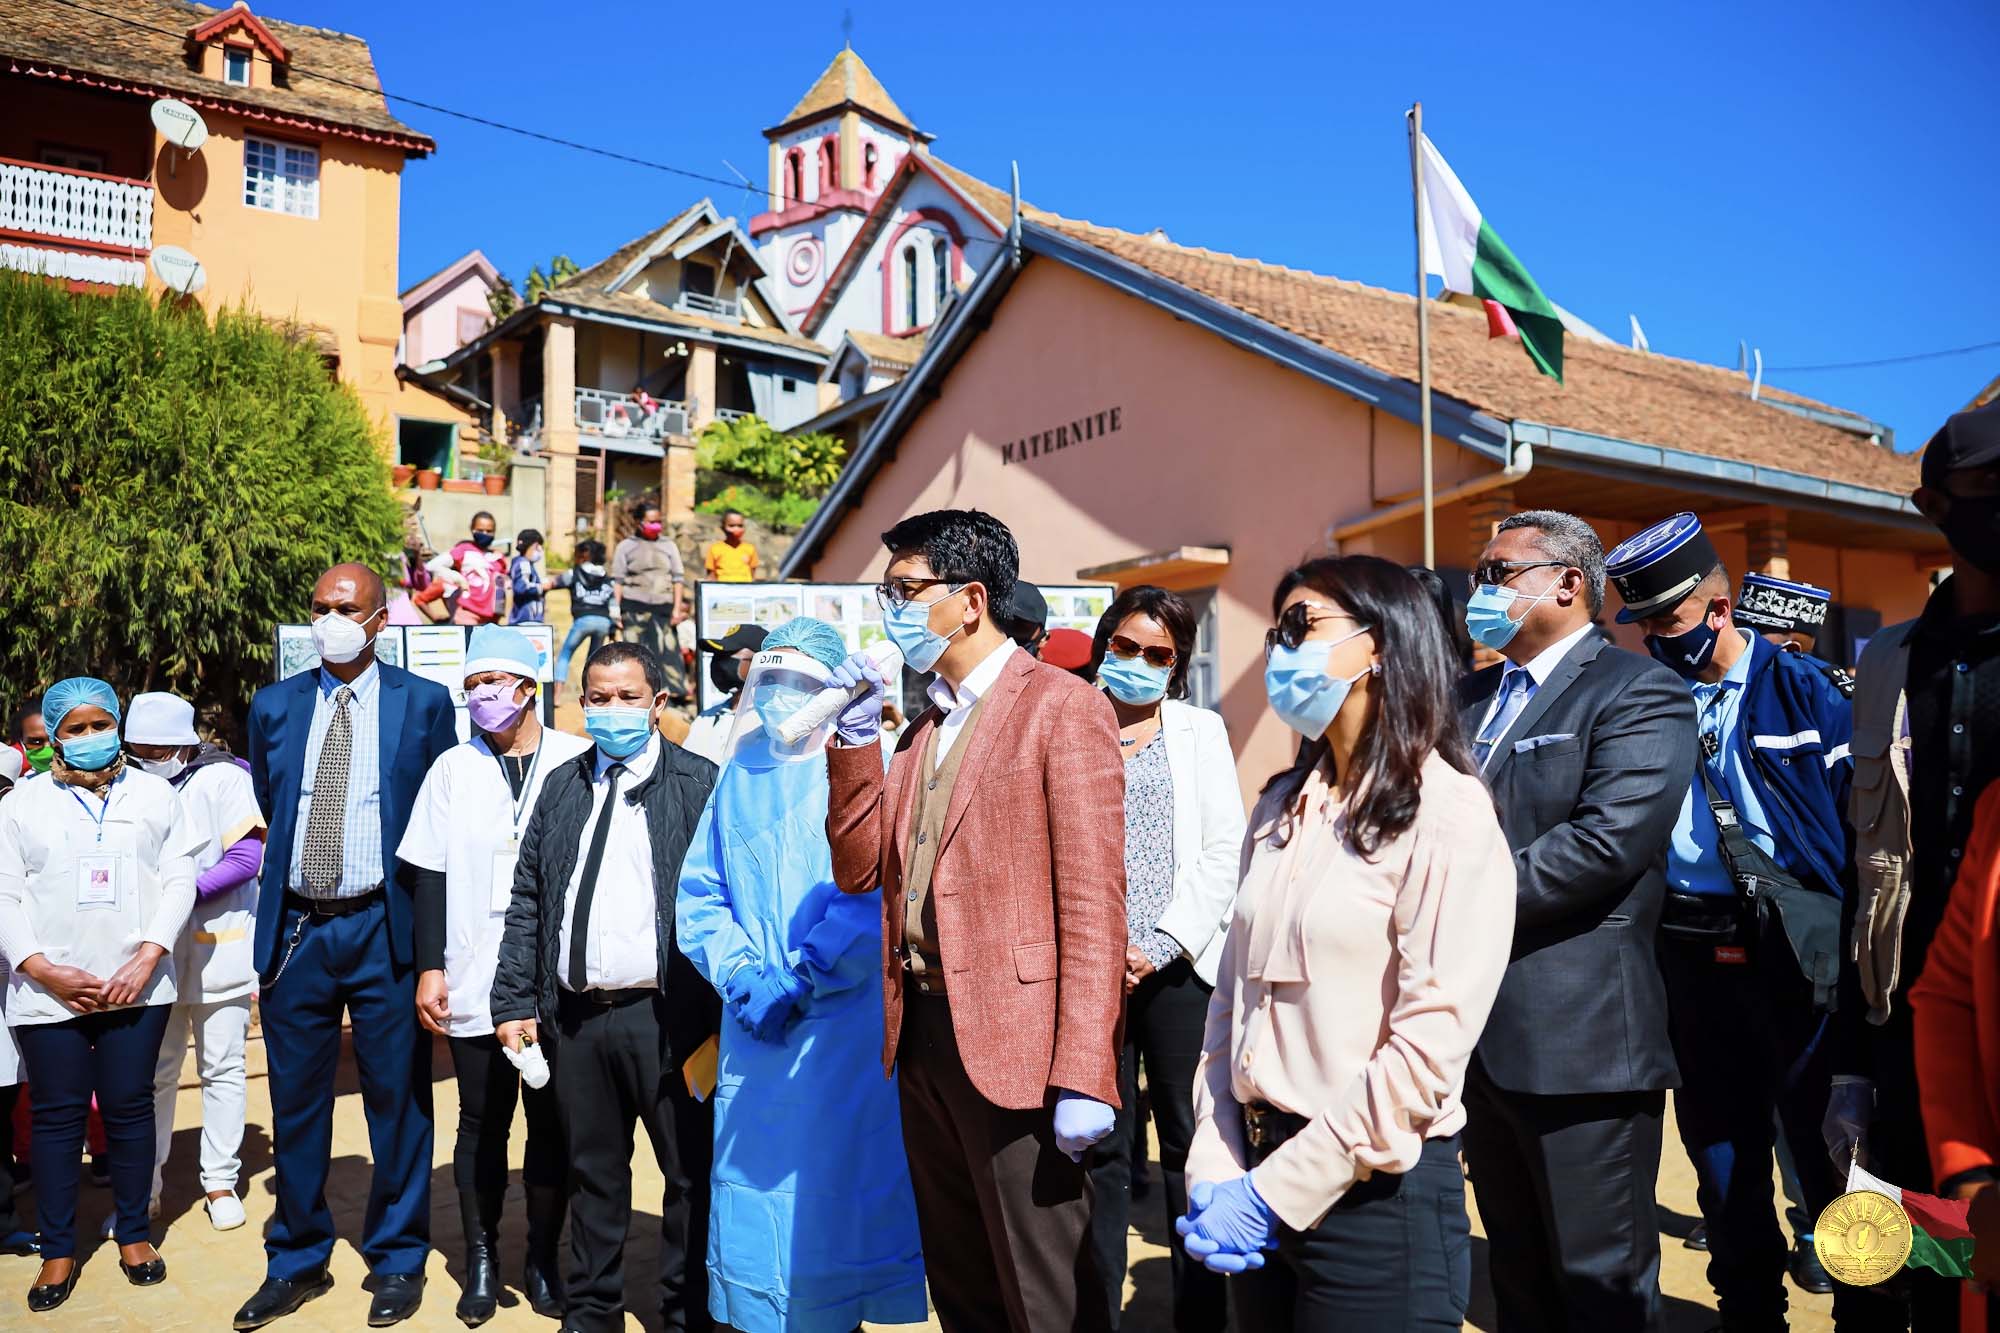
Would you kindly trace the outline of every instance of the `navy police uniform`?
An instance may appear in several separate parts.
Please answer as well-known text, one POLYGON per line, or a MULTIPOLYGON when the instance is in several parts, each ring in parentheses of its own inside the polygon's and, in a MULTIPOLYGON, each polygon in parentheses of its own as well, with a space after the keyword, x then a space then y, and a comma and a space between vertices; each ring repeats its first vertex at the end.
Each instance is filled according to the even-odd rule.
MULTIPOLYGON (((1727 1330, 1783 1329, 1787 1301, 1783 1283, 1789 1252, 1775 1214, 1770 1183, 1774 1132, 1788 1141, 1798 1171, 1804 1217, 1813 1219, 1842 1189, 1818 1136, 1830 1080, 1825 1034, 1838 974, 1840 900, 1852 876, 1845 816, 1850 779, 1851 704, 1826 663, 1762 638, 1764 629, 1788 633, 1809 617, 1816 632, 1825 604, 1812 616, 1811 587, 1753 575, 1749 612, 1719 631, 1707 618, 1678 635, 1648 634, 1647 650, 1689 681, 1697 703, 1701 754, 1669 847, 1669 896, 1662 922, 1661 954, 1675 1053, 1684 1081, 1675 1098, 1679 1133, 1698 1176, 1698 1197, 1708 1232, 1710 1277, 1727 1330), (1726 670, 1714 670, 1723 634, 1741 641, 1726 670)), ((1625 601, 1622 624, 1672 614, 1722 562, 1694 515, 1680 514, 1638 535, 1607 556, 1607 573, 1625 601)), ((1799 1243, 1810 1246, 1810 1221, 1799 1243)))

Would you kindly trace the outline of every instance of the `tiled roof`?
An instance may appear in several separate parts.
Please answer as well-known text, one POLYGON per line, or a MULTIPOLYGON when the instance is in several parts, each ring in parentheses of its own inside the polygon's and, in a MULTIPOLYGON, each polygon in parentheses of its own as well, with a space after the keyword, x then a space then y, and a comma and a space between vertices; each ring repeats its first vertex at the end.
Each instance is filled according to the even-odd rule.
POLYGON ((680 227, 689 216, 703 208, 707 201, 703 200, 690 205, 661 225, 629 241, 598 262, 584 269, 561 286, 558 291, 566 293, 574 290, 603 291, 641 254, 658 241, 660 237, 680 227))
POLYGON ((850 48, 840 52, 779 125, 783 128, 850 104, 892 126, 915 132, 913 124, 862 59, 850 48))
POLYGON ((573 282, 554 290, 547 299, 608 314, 625 316, 693 330, 713 332, 812 354, 814 360, 823 361, 827 354, 825 348, 811 339, 776 328, 758 326, 676 310, 648 299, 623 292, 613 293, 582 287, 573 282))
MULTIPOLYGON (((1751 398, 1743 375, 1723 368, 1571 337, 1566 340, 1564 384, 1540 375, 1512 340, 1489 340, 1484 315, 1433 301, 1430 320, 1433 390, 1494 416, 1715 456, 1906 495, 1916 485, 1916 461, 1856 435, 1751 398)), ((1417 377, 1414 299, 1409 295, 1063 218, 1050 224, 1065 234, 1173 282, 1385 373, 1414 382, 1417 377)), ((1823 406, 1791 394, 1765 389, 1767 395, 1808 406, 1823 406)))
POLYGON ((895 337, 857 328, 847 332, 846 337, 873 363, 907 369, 914 366, 921 357, 925 346, 925 338, 923 334, 895 337))
POLYGON ((173 0, 91 0, 88 9, 33 0, 0 0, 0 58, 21 72, 124 87, 145 96, 173 94, 197 105, 237 109, 254 117, 329 132, 359 132, 362 137, 385 138, 413 152, 431 152, 436 143, 389 114, 367 43, 358 36, 260 18, 260 22, 289 51, 288 87, 239 88, 211 79, 191 70, 185 42, 190 30, 224 12, 212 7, 173 0))

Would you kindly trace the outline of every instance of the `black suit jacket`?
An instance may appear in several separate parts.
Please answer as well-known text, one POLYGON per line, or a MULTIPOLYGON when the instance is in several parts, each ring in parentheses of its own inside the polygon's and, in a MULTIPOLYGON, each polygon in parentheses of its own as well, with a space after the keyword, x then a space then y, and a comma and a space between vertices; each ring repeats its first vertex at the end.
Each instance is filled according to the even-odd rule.
MULTIPOLYGON (((538 1040, 556 1052, 558 979, 568 961, 557 956, 569 884, 579 858, 593 803, 592 779, 599 754, 595 747, 550 772, 523 836, 490 999, 493 1023, 538 1018, 538 1040)), ((676 932, 676 903, 682 863, 716 779, 716 765, 656 736, 661 753, 651 776, 617 798, 643 806, 653 854, 658 973, 666 1002, 668 1047, 676 1066, 719 1030, 722 1003, 716 991, 679 949, 676 932)))
MULTIPOLYGON (((1539 1095, 1662 1090, 1679 1084, 1655 944, 1664 897, 1667 842, 1693 775, 1697 717, 1688 685, 1667 668, 1587 634, 1571 649, 1496 744, 1484 769, 1517 869, 1517 915, 1512 959, 1477 1050, 1487 1075, 1502 1089, 1539 1095)), ((1468 736, 1477 734, 1506 668, 1495 665, 1463 679, 1460 701, 1468 736)))

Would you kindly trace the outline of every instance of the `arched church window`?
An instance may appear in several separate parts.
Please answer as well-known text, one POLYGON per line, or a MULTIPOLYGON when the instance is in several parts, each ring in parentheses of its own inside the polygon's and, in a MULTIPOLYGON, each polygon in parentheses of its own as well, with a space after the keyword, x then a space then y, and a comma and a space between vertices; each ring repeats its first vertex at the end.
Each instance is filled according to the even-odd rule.
POLYGON ((838 187, 838 174, 837 141, 831 136, 822 141, 820 149, 820 190, 822 195, 838 187))
POLYGON ((804 200, 803 155, 799 150, 795 149, 787 154, 786 161, 784 186, 785 198, 782 204, 787 207, 804 200))
POLYGON ((876 176, 878 161, 878 151, 874 143, 864 144, 864 188, 872 190, 876 187, 876 176))
POLYGON ((909 244, 903 251, 902 262, 905 303, 905 329, 914 330, 920 326, 919 300, 920 293, 918 248, 915 244, 909 244))
POLYGON ((934 288, 934 319, 937 312, 942 312, 948 301, 952 291, 952 243, 949 236, 939 235, 934 238, 932 249, 934 288))

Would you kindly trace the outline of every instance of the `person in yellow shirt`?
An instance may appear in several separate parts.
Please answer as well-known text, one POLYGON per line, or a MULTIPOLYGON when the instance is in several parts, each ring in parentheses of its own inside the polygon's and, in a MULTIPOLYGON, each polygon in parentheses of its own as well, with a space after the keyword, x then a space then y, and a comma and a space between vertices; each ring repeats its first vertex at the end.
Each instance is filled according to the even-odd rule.
POLYGON ((755 546, 745 539, 746 519, 740 511, 731 510, 722 515, 722 540, 711 543, 707 551, 705 562, 706 577, 710 580, 724 582, 752 582, 756 580, 759 561, 755 546))

